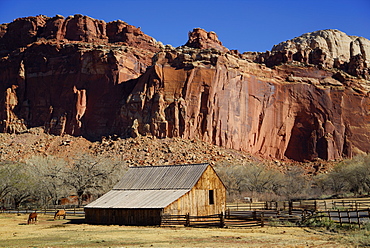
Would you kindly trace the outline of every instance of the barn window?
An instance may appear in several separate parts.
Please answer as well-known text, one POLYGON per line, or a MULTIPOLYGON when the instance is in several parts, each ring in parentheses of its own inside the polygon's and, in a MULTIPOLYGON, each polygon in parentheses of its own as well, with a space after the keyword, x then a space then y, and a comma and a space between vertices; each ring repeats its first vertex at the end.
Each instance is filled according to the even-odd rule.
POLYGON ((214 204, 214 190, 209 190, 209 204, 212 205, 214 204))

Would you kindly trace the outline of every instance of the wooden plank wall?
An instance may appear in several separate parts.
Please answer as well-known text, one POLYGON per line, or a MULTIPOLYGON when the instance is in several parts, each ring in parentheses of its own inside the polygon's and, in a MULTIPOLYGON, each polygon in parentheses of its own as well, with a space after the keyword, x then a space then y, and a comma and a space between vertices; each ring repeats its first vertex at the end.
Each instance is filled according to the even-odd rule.
POLYGON ((220 179, 215 172, 209 165, 199 180, 193 188, 189 192, 173 203, 168 206, 164 210, 164 214, 173 215, 182 215, 189 214, 193 216, 200 216, 218 214, 226 211, 226 189, 220 179), (213 190, 214 196, 214 204, 209 204, 209 190, 213 190))
POLYGON ((97 209, 85 208, 85 219, 87 223, 92 224, 105 224, 128 225, 133 225, 137 226, 146 225, 160 225, 161 221, 161 209, 102 209, 95 208, 97 209))

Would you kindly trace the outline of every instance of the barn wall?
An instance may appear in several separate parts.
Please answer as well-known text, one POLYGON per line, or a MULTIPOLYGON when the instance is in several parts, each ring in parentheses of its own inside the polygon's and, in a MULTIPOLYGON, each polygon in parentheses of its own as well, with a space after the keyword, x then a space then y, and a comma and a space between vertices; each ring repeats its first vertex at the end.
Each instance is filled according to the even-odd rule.
POLYGON ((225 211, 226 203, 226 189, 214 170, 210 165, 207 168, 191 191, 186 194, 165 208, 164 211, 165 214, 177 215, 181 215, 189 213, 191 215, 201 216, 206 215, 218 214, 225 211), (214 197, 214 204, 210 204, 209 199, 209 191, 213 189, 214 197))
POLYGON ((85 208, 85 219, 88 224, 92 224, 125 225, 133 225, 137 226, 148 225, 160 225, 161 219, 161 215, 162 209, 114 209, 110 208, 108 209, 98 208, 92 209, 94 208, 85 208))

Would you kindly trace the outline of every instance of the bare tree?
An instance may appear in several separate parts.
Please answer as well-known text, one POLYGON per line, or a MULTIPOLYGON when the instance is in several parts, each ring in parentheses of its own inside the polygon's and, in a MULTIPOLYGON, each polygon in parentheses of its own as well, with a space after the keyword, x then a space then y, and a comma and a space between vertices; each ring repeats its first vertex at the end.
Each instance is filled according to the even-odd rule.
POLYGON ((336 193, 347 193, 351 192, 357 195, 370 192, 370 155, 365 156, 360 154, 352 159, 343 161, 334 167, 333 170, 328 173, 326 177, 326 183, 330 188, 330 189, 336 193))
POLYGON ((240 166, 238 165, 233 165, 228 162, 223 161, 221 162, 220 162, 214 167, 217 173, 220 177, 222 181, 225 185, 227 189, 227 191, 228 197, 233 198, 240 198, 241 190, 239 186, 241 178, 235 174, 235 166, 240 166))
POLYGON ((262 195, 271 197, 271 196, 275 195, 276 187, 280 186, 281 182, 280 182, 282 174, 274 169, 269 168, 265 165, 261 163, 245 162, 242 164, 235 165, 227 162, 216 164, 215 168, 217 172, 220 176, 222 180, 225 184, 229 195, 234 197, 238 195, 244 194, 248 194, 251 196, 257 196, 261 197, 262 195))
POLYGON ((305 173, 303 169, 299 167, 290 167, 286 172, 281 174, 281 177, 279 185, 274 189, 277 194, 282 196, 286 199, 291 200, 289 199, 300 198, 305 198, 307 192, 310 188, 310 181, 305 175, 305 173))
POLYGON ((6 198, 10 199, 13 203, 15 208, 19 208, 22 202, 30 198, 36 198, 38 193, 35 193, 38 189, 37 185, 38 181, 34 172, 27 167, 27 165, 23 163, 6 161, 6 162, 2 161, 0 168, 0 196, 2 201, 6 198))
POLYGON ((66 188, 62 179, 63 172, 67 166, 68 162, 62 159, 51 156, 44 157, 42 156, 35 156, 27 160, 27 164, 35 170, 40 178, 39 183, 39 192, 42 203, 45 206, 51 203, 55 205, 60 198, 68 196, 70 192, 66 188))
POLYGON ((244 182, 243 188, 248 190, 252 192, 262 193, 267 192, 271 192, 276 184, 277 176, 277 172, 269 168, 268 168, 263 164, 250 164, 244 168, 244 174, 243 172, 244 177, 243 184, 244 182))
POLYGON ((74 190, 78 197, 78 201, 79 205, 82 205, 82 195, 87 193, 92 194, 101 194, 108 190, 107 188, 118 181, 118 177, 115 175, 122 175, 123 171, 122 167, 122 163, 113 162, 112 160, 107 160, 101 159, 97 160, 88 155, 82 155, 81 157, 77 158, 69 165, 64 169, 62 177, 64 184, 74 190))
POLYGON ((5 197, 10 193, 12 189, 17 183, 16 179, 15 181, 12 175, 16 175, 18 167, 13 163, 15 162, 5 161, 0 161, 0 201, 3 202, 5 197))

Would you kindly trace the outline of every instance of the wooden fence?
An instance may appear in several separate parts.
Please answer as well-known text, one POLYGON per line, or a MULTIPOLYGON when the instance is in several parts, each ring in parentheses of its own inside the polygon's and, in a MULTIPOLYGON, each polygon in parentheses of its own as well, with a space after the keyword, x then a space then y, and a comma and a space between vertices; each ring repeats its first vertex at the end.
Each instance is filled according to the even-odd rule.
POLYGON ((52 214, 52 215, 58 210, 64 209, 69 215, 84 214, 84 209, 82 208, 78 208, 75 206, 68 206, 60 205, 62 206, 57 206, 45 208, 37 209, 38 210, 25 208, 24 209, 20 208, 19 209, 7 208, 2 208, 0 209, 0 213, 27 213, 25 214, 30 213, 36 211, 39 213, 48 214, 52 214))
POLYGON ((313 218, 317 218, 321 219, 325 217, 326 217, 335 222, 340 224, 341 227, 344 224, 356 224, 360 227, 364 224, 368 223, 370 220, 370 210, 369 208, 365 210, 334 210, 330 210, 317 212, 313 218))
POLYGON ((256 220, 251 220, 247 217, 239 218, 227 218, 224 214, 220 214, 204 216, 190 216, 189 214, 185 215, 163 215, 162 218, 161 226, 166 226, 183 225, 187 227, 223 227, 228 226, 232 223, 235 225, 250 225, 252 222, 252 225, 256 225, 256 220))
POLYGON ((185 215, 162 215, 162 219, 161 226, 183 225, 187 227, 209 227, 213 226, 218 227, 224 227, 225 225, 225 218, 224 214, 219 214, 203 216, 191 216, 189 214, 185 215))
POLYGON ((336 209, 345 210, 365 210, 370 208, 370 198, 363 199, 359 198, 357 199, 348 199, 312 200, 303 200, 281 201, 252 202, 248 203, 231 203, 227 204, 227 209, 230 209, 232 211, 247 211, 270 210, 279 210, 283 211, 288 210, 292 211, 297 210, 317 211, 338 210, 336 209))
POLYGON ((297 223, 307 216, 307 215, 304 211, 296 212, 289 214, 288 211, 283 212, 279 211, 271 210, 262 210, 258 211, 227 211, 226 213, 222 213, 214 215, 202 216, 178 215, 163 215, 162 218, 161 226, 169 226, 182 225, 190 227, 251 227, 260 226, 262 227, 271 223, 273 223, 275 226, 287 222, 297 223))
POLYGON ((351 224, 355 224, 360 226, 370 221, 370 209, 365 210, 331 210, 314 212, 310 210, 287 210, 283 211, 279 210, 229 211, 223 214, 204 216, 176 215, 163 215, 161 226, 168 226, 183 225, 189 227, 234 227, 277 226, 296 225, 301 225, 306 220, 314 218, 322 220, 324 216, 341 225, 341 226, 346 223, 351 224))

